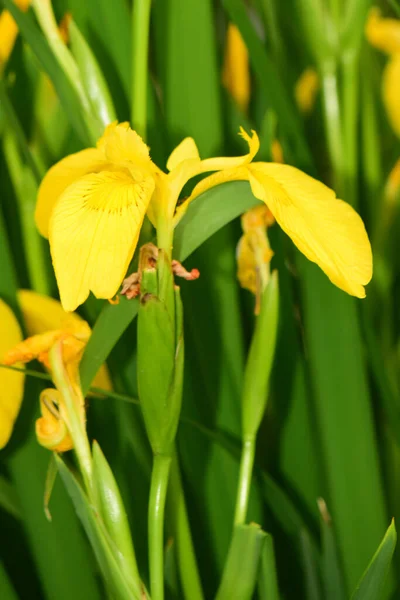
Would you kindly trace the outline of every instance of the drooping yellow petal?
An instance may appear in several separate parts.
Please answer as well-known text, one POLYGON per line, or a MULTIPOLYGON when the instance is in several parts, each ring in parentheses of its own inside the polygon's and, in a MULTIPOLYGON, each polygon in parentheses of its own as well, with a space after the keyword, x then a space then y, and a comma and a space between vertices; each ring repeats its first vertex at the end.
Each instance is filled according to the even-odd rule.
POLYGON ((183 161, 191 159, 200 160, 199 153, 195 142, 192 137, 187 137, 173 150, 168 159, 167 163, 167 167, 168 171, 171 171, 180 165, 183 161))
POLYGON ((248 167, 250 182, 254 195, 266 203, 280 226, 289 236, 301 252, 311 261, 317 263, 335 285, 350 294, 360 298, 365 297, 364 287, 372 278, 372 253, 365 227, 359 215, 346 203, 336 198, 334 192, 326 186, 293 167, 271 163, 256 163, 248 167))
POLYGON ((382 84, 382 91, 383 99, 389 121, 393 129, 397 136, 400 136, 400 53, 392 56, 384 70, 382 84))
POLYGON ((392 54, 400 52, 400 20, 389 18, 382 18, 379 8, 374 7, 370 10, 365 29, 366 36, 371 45, 388 54, 392 54))
POLYGON ((39 444, 46 448, 56 452, 64 452, 73 448, 73 443, 68 431, 66 424, 63 418, 63 412, 58 409, 63 405, 63 401, 61 393, 56 389, 49 388, 42 391, 40 398, 41 417, 36 422, 35 426, 36 434, 39 444))
MULTIPOLYGON (((91 333, 88 324, 76 313, 66 312, 62 307, 60 302, 52 298, 37 293, 31 290, 18 290, 18 300, 22 311, 27 332, 29 336, 35 336, 54 330, 61 332, 69 333, 86 343, 91 333)), ((107 390, 112 390, 112 385, 109 373, 106 365, 102 365, 99 370, 93 382, 93 386, 107 390)), ((46 347, 46 352, 51 348, 46 347)), ((59 339, 58 334, 55 339, 59 339)), ((45 351, 42 347, 41 352, 45 351)))
POLYGON ((121 172, 103 172, 83 177, 67 188, 60 198, 53 211, 50 223, 50 243, 53 262, 63 308, 68 311, 72 311, 86 300, 91 290, 97 298, 112 298, 117 292, 135 250, 140 230, 154 187, 154 178, 149 176, 138 184, 128 174, 121 172))
MULTIPOLYGON (((4 447, 10 438, 14 423, 17 417, 23 397, 24 387, 24 374, 3 368, 0 371, 0 448, 4 447)), ((22 334, 17 320, 11 310, 3 300, 0 300, 0 361, 3 362, 3 358, 6 352, 22 340, 22 334)))
POLYGON ((79 178, 90 173, 96 173, 107 167, 107 162, 102 152, 97 149, 89 148, 68 156, 63 159, 50 168, 41 183, 39 188, 35 214, 35 219, 36 225, 39 231, 44 237, 48 237, 49 225, 51 214, 57 201, 66 188, 79 178))
POLYGON ((317 72, 312 68, 307 68, 302 73, 296 83, 294 92, 296 103, 299 109, 303 114, 307 114, 311 112, 314 106, 316 97, 319 87, 319 82, 317 72))
POLYGON ((233 23, 229 23, 227 31, 224 62, 223 73, 222 77, 224 86, 228 90, 232 97, 243 112, 247 112, 250 99, 251 88, 248 50, 238 29, 233 23))

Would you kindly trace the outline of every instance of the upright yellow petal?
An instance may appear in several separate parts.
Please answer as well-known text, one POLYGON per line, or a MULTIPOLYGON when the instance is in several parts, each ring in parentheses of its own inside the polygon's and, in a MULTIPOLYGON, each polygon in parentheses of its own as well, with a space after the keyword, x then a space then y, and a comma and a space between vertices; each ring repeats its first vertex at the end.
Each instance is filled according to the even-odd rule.
POLYGON ((250 183, 255 196, 266 203, 279 225, 289 236, 301 252, 311 261, 317 263, 335 285, 350 294, 361 298, 365 296, 364 286, 369 282, 372 276, 372 252, 364 225, 358 214, 346 203, 336 198, 334 192, 326 186, 295 168, 290 166, 271 163, 256 163, 248 167, 250 183))
MULTIPOLYGON (((18 300, 22 311, 27 332, 29 336, 35 336, 53 330, 63 331, 79 336, 82 340, 86 334, 88 339, 91 332, 88 324, 76 313, 66 312, 62 307, 59 301, 30 290, 18 290, 18 300)), ((108 390, 112 390, 112 383, 106 365, 102 365, 97 374, 93 382, 93 386, 108 390)))
POLYGON ((91 290, 97 298, 112 298, 118 290, 134 252, 143 220, 154 189, 154 178, 150 176, 139 183, 134 181, 128 174, 121 172, 104 172, 83 177, 67 188, 60 198, 53 211, 50 223, 50 243, 53 262, 63 308, 68 311, 72 311, 85 301, 91 290))
MULTIPOLYGON (((17 417, 23 397, 24 387, 24 374, 3 368, 0 371, 0 448, 3 448, 7 443, 11 435, 14 423, 17 417)), ((3 300, 0 300, 0 361, 2 361, 7 351, 22 340, 22 333, 18 323, 12 311, 3 300)))
POLYGON ((388 54, 400 52, 400 21, 392 18, 382 18, 380 11, 377 7, 374 7, 370 10, 365 30, 366 36, 371 45, 388 54))
POLYGON ((97 149, 90 148, 68 156, 57 163, 48 171, 41 183, 39 188, 35 214, 36 225, 39 231, 44 237, 48 237, 49 222, 51 214, 58 199, 68 186, 81 177, 90 173, 96 173, 107 167, 107 162, 102 152, 97 149))
POLYGON ((149 155, 149 149, 140 136, 136 132, 132 130, 127 122, 121 123, 114 122, 106 127, 104 134, 99 140, 96 147, 101 150, 108 161, 118 164, 122 164, 129 161, 139 169, 147 168, 151 170, 156 167, 152 162, 149 155))
POLYGON ((241 126, 239 134, 249 145, 249 152, 243 156, 237 157, 219 157, 207 159, 201 161, 201 173, 204 173, 208 171, 214 171, 223 169, 236 168, 251 162, 257 153, 260 145, 258 135, 253 129, 250 137, 245 130, 241 126))
POLYGON ((243 112, 247 112, 250 99, 251 87, 248 50, 238 29, 233 23, 229 23, 227 31, 224 62, 223 73, 222 77, 224 86, 228 90, 232 97, 243 112))
POLYGON ((393 129, 397 136, 400 136, 400 53, 392 56, 384 70, 382 84, 382 91, 383 99, 389 121, 393 129))
POLYGON ((167 163, 167 167, 168 171, 172 171, 174 169, 184 161, 191 159, 200 160, 200 156, 195 142, 192 137, 187 137, 173 150, 168 159, 167 163))

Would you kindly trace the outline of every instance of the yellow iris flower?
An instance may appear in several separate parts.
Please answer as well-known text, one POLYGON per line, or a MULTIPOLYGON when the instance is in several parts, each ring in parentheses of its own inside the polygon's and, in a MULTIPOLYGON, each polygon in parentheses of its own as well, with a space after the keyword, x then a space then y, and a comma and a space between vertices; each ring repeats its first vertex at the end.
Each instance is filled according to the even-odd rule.
POLYGON ((36 222, 41 233, 49 239, 54 268, 64 309, 70 312, 85 301, 91 290, 97 298, 112 298, 118 291, 136 247, 141 226, 146 212, 157 229, 158 246, 171 253, 174 227, 184 213, 189 203, 209 188, 231 180, 248 180, 255 197, 265 202, 278 223, 305 255, 322 268, 334 284, 350 294, 359 297, 365 297, 364 287, 372 277, 372 257, 370 244, 362 220, 348 204, 336 198, 332 190, 295 168, 284 164, 251 162, 259 148, 259 140, 254 130, 251 137, 241 129, 241 135, 249 146, 249 153, 241 157, 220 157, 201 160, 194 139, 187 138, 173 151, 167 162, 168 175, 151 162, 148 148, 139 136, 126 125, 113 123, 107 127, 96 148, 87 149, 65 158, 51 168, 40 186, 36 210, 36 222), (206 178, 195 187, 191 196, 176 211, 176 206, 181 190, 189 179, 208 171, 221 171, 206 178))
POLYGON ((302 113, 306 115, 312 111, 315 104, 316 96, 319 89, 319 80, 317 72, 312 68, 307 68, 302 73, 296 83, 294 92, 296 103, 302 113))
POLYGON ((390 123, 395 133, 400 137, 400 21, 392 18, 382 18, 378 8, 371 8, 366 26, 366 36, 371 45, 388 54, 390 58, 384 70, 382 82, 382 92, 383 100, 390 123))

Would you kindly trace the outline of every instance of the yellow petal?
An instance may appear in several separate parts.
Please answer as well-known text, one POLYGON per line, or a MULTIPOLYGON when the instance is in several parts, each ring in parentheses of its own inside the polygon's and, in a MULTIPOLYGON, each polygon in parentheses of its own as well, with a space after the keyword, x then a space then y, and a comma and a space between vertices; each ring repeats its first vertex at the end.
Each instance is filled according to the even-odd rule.
POLYGON ((13 49, 18 32, 18 28, 12 16, 7 10, 3 10, 0 16, 0 68, 6 63, 13 49))
POLYGON ((64 452, 73 448, 73 443, 68 431, 66 424, 62 417, 62 412, 59 412, 59 407, 63 402, 62 396, 58 390, 50 388, 42 391, 40 398, 41 417, 37 420, 35 425, 36 435, 39 443, 46 448, 56 452, 64 452))
POLYGON ((44 237, 48 237, 49 222, 51 214, 58 199, 68 186, 81 177, 90 173, 97 173, 107 166, 104 156, 98 149, 90 148, 68 156, 57 163, 48 171, 41 183, 39 188, 35 214, 36 225, 39 231, 44 237))
POLYGON ((50 244, 54 267, 60 293, 61 302, 65 310, 72 311, 85 301, 91 290, 97 298, 112 298, 119 288, 135 249, 143 220, 154 188, 154 180, 151 176, 139 183, 123 172, 103 172, 83 177, 68 187, 60 198, 53 211, 50 224, 50 244))
POLYGON ((303 114, 307 114, 312 111, 315 103, 315 99, 319 88, 319 82, 317 72, 311 68, 307 68, 302 73, 296 83, 295 88, 295 97, 296 103, 299 109, 303 114))
POLYGON ((365 227, 359 215, 346 203, 336 198, 334 192, 326 186, 293 167, 271 163, 256 163, 248 167, 250 183, 255 196, 266 203, 279 225, 291 238, 300 251, 311 261, 317 263, 335 285, 350 294, 361 298, 365 296, 364 286, 369 282, 372 276, 372 253, 365 227))
POLYGON ((377 7, 374 7, 370 10, 365 30, 366 36, 371 45, 389 54, 400 52, 400 21, 392 18, 382 18, 380 11, 377 7))
POLYGON ((397 136, 400 136, 400 53, 392 56, 384 70, 382 84, 382 89, 383 99, 389 121, 393 129, 397 136))
MULTIPOLYGON (((4 447, 10 438, 14 423, 17 417, 23 397, 24 387, 24 374, 3 368, 0 371, 0 448, 4 447)), ((2 363, 7 351, 22 340, 22 334, 18 322, 13 313, 4 301, 0 300, 0 359, 2 363)))
POLYGON ((121 123, 114 122, 106 127, 104 134, 97 143, 97 148, 101 150, 108 161, 118 164, 129 162, 134 166, 139 173, 143 168, 152 170, 155 166, 152 162, 149 156, 149 149, 142 139, 136 132, 132 130, 127 122, 121 123))
POLYGON ((219 157, 207 159, 201 161, 201 173, 217 170, 232 168, 236 168, 251 162, 259 149, 259 139, 257 134, 253 129, 251 138, 241 126, 239 134, 249 145, 249 151, 246 155, 238 157, 219 157))
POLYGON ((199 153, 195 142, 192 137, 187 137, 173 150, 168 159, 167 164, 167 168, 170 172, 174 169, 184 161, 190 159, 195 159, 200 160, 199 153))
MULTIPOLYGON (((22 311, 27 332, 29 336, 33 336, 47 332, 52 330, 65 331, 77 336, 82 340, 87 341, 91 333, 88 324, 76 313, 66 312, 62 307, 59 301, 49 297, 37 293, 31 290, 18 290, 18 300, 22 311)), ((93 386, 108 390, 112 390, 112 383, 106 365, 102 365, 97 374, 93 382, 93 386)))
POLYGON ((228 90, 232 97, 243 112, 247 112, 250 99, 250 79, 249 60, 247 48, 238 29, 234 24, 230 23, 227 32, 224 62, 223 73, 222 77, 224 86, 228 90))

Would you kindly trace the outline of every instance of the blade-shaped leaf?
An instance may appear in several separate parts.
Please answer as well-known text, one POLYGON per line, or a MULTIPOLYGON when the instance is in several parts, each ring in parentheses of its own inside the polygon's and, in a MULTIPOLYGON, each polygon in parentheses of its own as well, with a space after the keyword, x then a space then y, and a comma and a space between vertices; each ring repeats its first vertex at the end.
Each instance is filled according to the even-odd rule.
POLYGON ((393 520, 376 552, 357 586, 351 598, 353 600, 380 600, 383 596, 383 591, 385 582, 396 544, 397 536, 394 520, 393 520))

